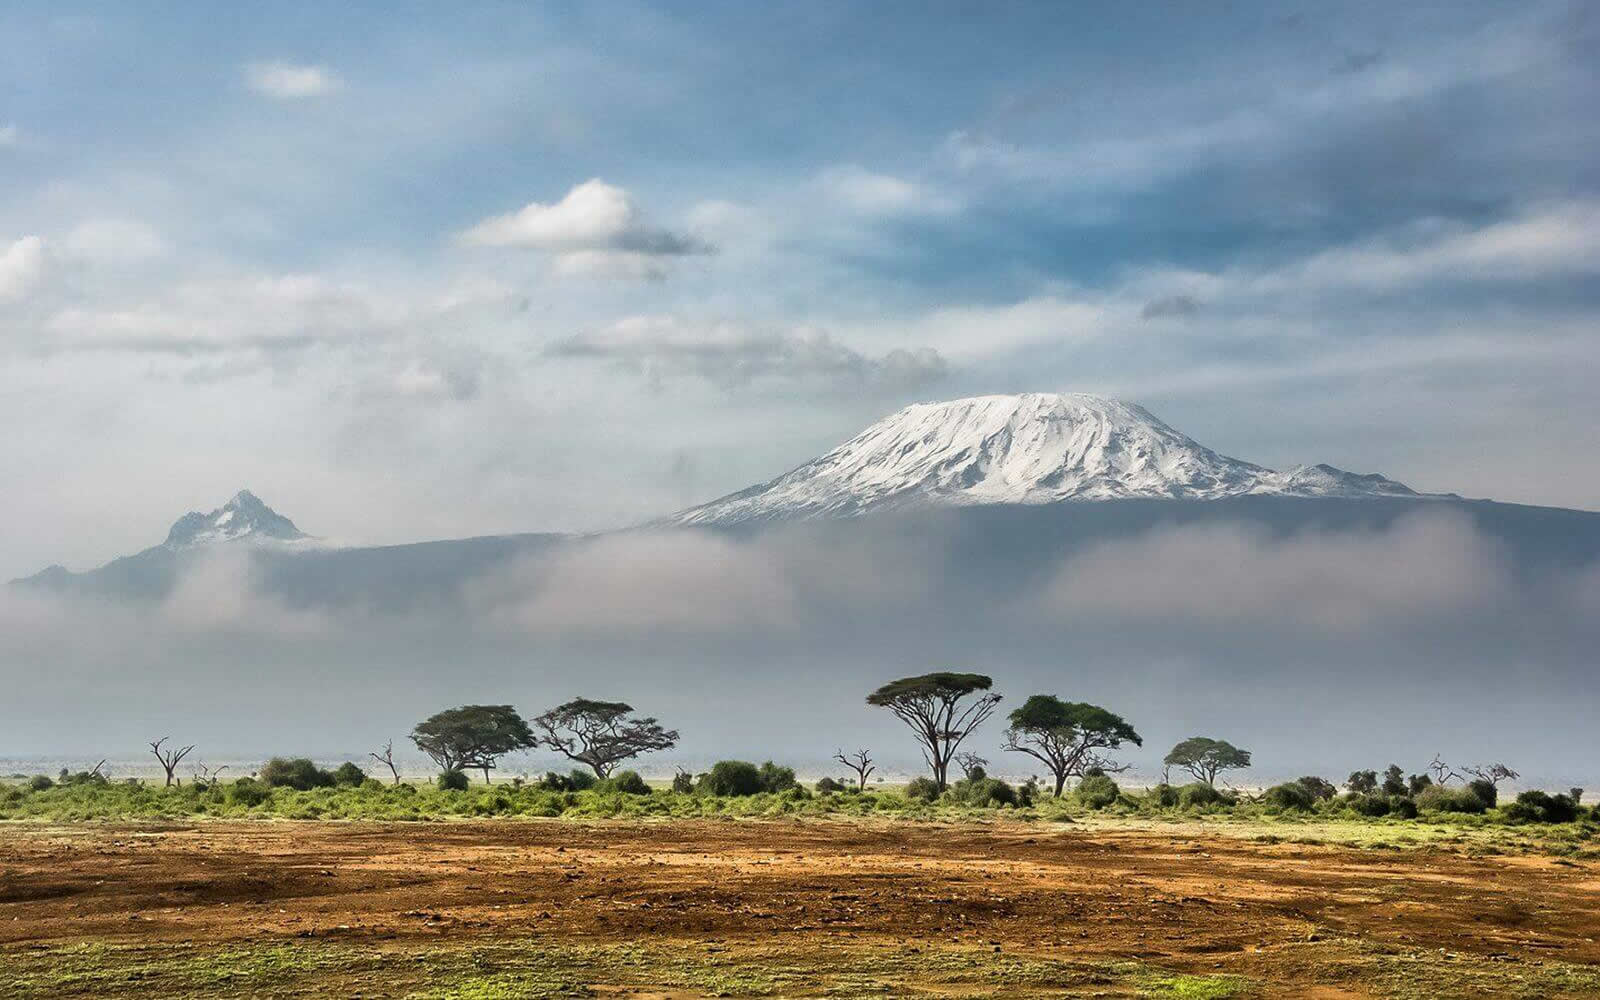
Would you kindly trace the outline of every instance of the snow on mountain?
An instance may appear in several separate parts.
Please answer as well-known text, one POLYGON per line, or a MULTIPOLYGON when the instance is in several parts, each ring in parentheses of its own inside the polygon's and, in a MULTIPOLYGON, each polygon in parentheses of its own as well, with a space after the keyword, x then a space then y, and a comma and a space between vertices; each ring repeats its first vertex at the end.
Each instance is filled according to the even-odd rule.
POLYGON ((670 524, 718 524, 856 514, 875 509, 927 505, 1026 504, 1135 498, 1214 499, 1251 494, 1311 497, 1417 496, 1411 489, 1381 476, 1352 474, 1326 465, 1300 466, 1281 472, 1218 454, 1166 424, 1140 406, 1086 394, 1029 393, 978 397, 912 405, 870 426, 852 440, 778 478, 671 516, 670 524))
POLYGON ((182 549, 217 543, 242 540, 290 542, 310 539, 292 521, 273 510, 248 490, 241 490, 222 506, 209 512, 189 512, 173 523, 163 547, 170 549, 182 549))

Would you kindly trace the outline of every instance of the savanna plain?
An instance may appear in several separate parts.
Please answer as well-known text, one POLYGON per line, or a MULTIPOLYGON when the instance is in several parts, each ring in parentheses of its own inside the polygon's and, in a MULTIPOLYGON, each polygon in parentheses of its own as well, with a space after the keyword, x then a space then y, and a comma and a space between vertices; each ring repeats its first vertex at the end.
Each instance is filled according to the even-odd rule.
POLYGON ((1600 997, 1600 817, 1562 823, 1506 822, 1492 814, 1364 817, 1331 805, 1308 810, 1237 807, 1152 809, 1130 794, 1108 809, 1048 798, 1028 807, 978 808, 951 802, 920 803, 892 790, 727 798, 666 791, 386 788, 275 790, 271 800, 240 803, 218 789, 10 789, 0 833, 0 997, 34 1000, 62 997, 667 998, 732 997, 1600 997))

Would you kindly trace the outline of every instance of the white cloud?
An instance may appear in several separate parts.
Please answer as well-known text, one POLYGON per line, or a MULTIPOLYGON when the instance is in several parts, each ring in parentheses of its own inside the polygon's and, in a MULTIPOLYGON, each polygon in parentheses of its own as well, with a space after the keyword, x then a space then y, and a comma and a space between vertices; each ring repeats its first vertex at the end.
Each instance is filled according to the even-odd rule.
POLYGON ((39 282, 43 272, 44 244, 40 237, 32 234, 16 240, 0 254, 0 302, 20 300, 32 292, 39 282))
POLYGON ((480 390, 480 375, 476 369, 463 365, 447 365, 428 360, 414 359, 407 363, 388 380, 388 389, 392 395, 425 400, 466 400, 477 396, 480 390))
POLYGON ((896 348, 874 358, 834 339, 827 331, 807 326, 761 329, 730 322, 695 323, 664 315, 631 316, 610 326, 557 341, 546 353, 557 358, 606 360, 653 377, 699 376, 722 384, 740 384, 759 378, 824 381, 853 386, 872 384, 899 389, 924 385, 942 378, 947 372, 946 360, 933 348, 896 348))
POLYGON ((826 196, 859 214, 879 215, 946 214, 954 211, 959 207, 953 199, 922 184, 886 174, 874 173, 854 164, 826 169, 817 179, 826 196))
POLYGON ((416 316, 407 304, 357 285, 334 282, 317 275, 293 274, 185 283, 155 299, 122 306, 102 307, 73 306, 60 310, 48 321, 46 330, 64 347, 120 349, 145 352, 186 354, 235 348, 288 348, 388 335, 416 316))
POLYGON ((256 93, 273 99, 292 100, 312 98, 328 95, 340 89, 342 81, 325 67, 274 61, 250 64, 246 68, 245 75, 249 87, 256 93))
POLYGON ((1394 238, 1323 252, 1260 282, 1263 286, 1320 287, 1353 286, 1374 289, 1405 287, 1440 280, 1526 280, 1600 272, 1600 202, 1578 201, 1545 206, 1531 212, 1476 229, 1454 229, 1417 235, 1408 242, 1394 238))
POLYGON ((516 212, 488 218, 459 234, 458 241, 469 246, 526 248, 553 254, 559 274, 655 278, 663 275, 662 259, 708 251, 710 247, 688 236, 647 225, 629 192, 596 178, 572 187, 560 201, 552 203, 531 203, 516 212))
POLYGON ((553 556, 529 559, 468 588, 470 605, 486 610, 489 620, 510 628, 533 631, 610 633, 615 630, 709 632, 794 626, 797 596, 785 572, 761 547, 709 534, 675 532, 614 535, 563 548, 553 556))
POLYGON ((88 219, 73 227, 66 235, 62 243, 64 251, 73 256, 95 261, 130 262, 163 256, 169 248, 161 233, 151 226, 136 220, 116 218, 88 219))
POLYGON ((1068 560, 1041 600, 1041 609, 1080 620, 1183 622, 1233 627, 1248 623, 1263 627, 1302 626, 1335 632, 1367 628, 1384 623, 1414 625, 1429 618, 1482 612, 1504 601, 1513 588, 1503 553, 1461 513, 1444 511, 1409 515, 1379 531, 1305 532, 1277 539, 1257 525, 1213 524, 1157 529, 1133 539, 1106 542, 1068 560))

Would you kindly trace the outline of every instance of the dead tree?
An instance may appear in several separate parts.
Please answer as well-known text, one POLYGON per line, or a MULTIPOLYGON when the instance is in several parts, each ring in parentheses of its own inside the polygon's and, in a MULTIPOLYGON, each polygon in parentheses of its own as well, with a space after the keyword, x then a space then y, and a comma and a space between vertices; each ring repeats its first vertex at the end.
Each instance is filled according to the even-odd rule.
POLYGON ((374 752, 368 755, 379 762, 384 764, 390 769, 393 776, 393 783, 397 786, 400 782, 400 777, 396 766, 393 760, 392 740, 386 742, 382 755, 374 752))
POLYGON ((190 745, 180 748, 163 750, 162 745, 171 737, 164 737, 149 744, 153 753, 164 768, 167 788, 176 783, 181 785, 181 779, 175 779, 174 774, 178 766, 187 755, 193 751, 195 745, 190 745))
POLYGON ((985 770, 989 761, 976 753, 963 751, 956 754, 954 760, 965 778, 971 779, 977 776, 985 776, 985 770))
POLYGON ((1498 762, 1485 766, 1473 766, 1462 768, 1467 774, 1478 780, 1486 782, 1497 789, 1500 782, 1506 780, 1517 780, 1521 775, 1503 763, 1498 762))
POLYGON ((864 791, 868 777, 874 772, 875 767, 867 749, 862 749, 850 755, 845 755, 841 749, 834 755, 834 759, 856 772, 858 779, 858 791, 864 791))
MULTIPOLYGON (((1460 780, 1460 775, 1441 759, 1440 754, 1436 754, 1428 766, 1429 771, 1433 774, 1435 784, 1442 786, 1452 779, 1460 780)), ((1468 773, 1473 773, 1470 768, 1468 773)))
POLYGON ((202 762, 194 765, 193 772, 193 783, 197 788, 202 789, 212 788, 220 784, 220 775, 222 771, 227 769, 228 765, 219 766, 213 769, 208 767, 202 762))

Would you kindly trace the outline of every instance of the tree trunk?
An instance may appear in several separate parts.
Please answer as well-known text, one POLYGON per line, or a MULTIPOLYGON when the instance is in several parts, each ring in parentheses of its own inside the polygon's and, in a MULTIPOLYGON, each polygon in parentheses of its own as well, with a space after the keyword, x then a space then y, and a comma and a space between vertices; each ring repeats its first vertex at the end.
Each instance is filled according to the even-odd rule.
POLYGON ((1055 778, 1054 797, 1059 799, 1063 794, 1066 777, 1065 772, 1057 774, 1055 778))
POLYGON ((489 773, 490 769, 486 763, 482 768, 486 785, 491 784, 490 775, 489 773))

